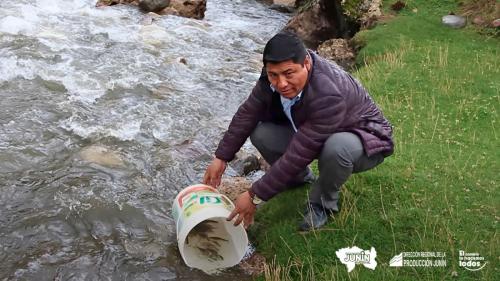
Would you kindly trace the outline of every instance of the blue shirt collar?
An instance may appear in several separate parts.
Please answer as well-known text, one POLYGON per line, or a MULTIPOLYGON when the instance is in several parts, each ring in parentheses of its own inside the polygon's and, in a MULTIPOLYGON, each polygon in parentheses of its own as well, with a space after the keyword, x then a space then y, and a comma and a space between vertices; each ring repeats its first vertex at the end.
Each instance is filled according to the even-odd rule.
MULTIPOLYGON (((297 102, 301 98, 303 91, 304 90, 300 91, 298 95, 295 97, 291 99, 286 98, 280 95, 280 99, 282 104, 284 105, 292 101, 294 101, 293 103, 297 102)), ((276 90, 270 83, 270 87, 273 92, 276 92, 276 90)))

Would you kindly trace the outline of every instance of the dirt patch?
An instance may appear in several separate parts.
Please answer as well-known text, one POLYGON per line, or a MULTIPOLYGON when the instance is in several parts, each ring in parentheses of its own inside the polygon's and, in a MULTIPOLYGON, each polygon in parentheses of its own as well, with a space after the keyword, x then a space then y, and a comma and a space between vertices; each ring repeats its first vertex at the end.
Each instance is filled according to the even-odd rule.
POLYGON ((229 177, 231 178, 226 178, 222 180, 221 185, 217 188, 219 192, 227 196, 231 201, 235 202, 236 198, 242 193, 248 190, 251 186, 251 182, 245 178, 243 177, 229 177))
POLYGON ((239 264, 239 266, 246 274, 254 276, 258 276, 264 273, 264 268, 266 260, 265 257, 260 254, 256 252, 252 254, 252 256, 247 259, 246 259, 239 264))

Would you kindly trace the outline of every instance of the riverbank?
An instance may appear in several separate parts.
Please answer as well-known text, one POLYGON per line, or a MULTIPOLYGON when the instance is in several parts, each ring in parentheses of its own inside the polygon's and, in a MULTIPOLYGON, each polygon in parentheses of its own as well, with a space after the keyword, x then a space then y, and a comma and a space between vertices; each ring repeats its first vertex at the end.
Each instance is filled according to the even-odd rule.
MULTIPOLYGON (((441 25, 441 16, 459 10, 455 1, 412 1, 393 19, 356 35, 367 44, 358 55, 359 70, 353 73, 364 84, 395 128, 396 153, 374 170, 353 176, 342 190, 343 209, 321 230, 305 234, 298 233, 296 229, 305 203, 308 186, 281 194, 263 206, 257 215, 256 224, 250 229, 251 240, 257 244, 257 250, 267 258, 265 279, 278 280, 498 280, 498 269, 495 262, 499 254, 499 238, 496 234, 498 221, 498 156, 498 104, 500 88, 499 80, 499 40, 479 34, 470 27, 457 30, 441 25), (444 252, 445 267, 389 267, 389 260, 402 252, 444 252), (350 274, 334 253, 339 249, 353 246, 368 250, 375 247, 377 266, 373 271, 358 264, 350 274), (487 264, 479 270, 471 271, 459 265, 459 251, 479 254, 487 264)), ((386 11, 391 3, 384 3, 386 11)))

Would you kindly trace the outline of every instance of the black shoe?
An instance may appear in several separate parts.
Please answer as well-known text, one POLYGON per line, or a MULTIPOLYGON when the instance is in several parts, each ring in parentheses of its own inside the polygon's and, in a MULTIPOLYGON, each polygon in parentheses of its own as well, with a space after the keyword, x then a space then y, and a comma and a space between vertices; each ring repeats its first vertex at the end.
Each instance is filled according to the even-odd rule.
POLYGON ((313 229, 317 229, 325 225, 328 220, 329 216, 333 213, 331 210, 326 209, 322 206, 318 204, 314 203, 309 203, 307 206, 303 221, 299 226, 299 231, 309 231, 313 229))

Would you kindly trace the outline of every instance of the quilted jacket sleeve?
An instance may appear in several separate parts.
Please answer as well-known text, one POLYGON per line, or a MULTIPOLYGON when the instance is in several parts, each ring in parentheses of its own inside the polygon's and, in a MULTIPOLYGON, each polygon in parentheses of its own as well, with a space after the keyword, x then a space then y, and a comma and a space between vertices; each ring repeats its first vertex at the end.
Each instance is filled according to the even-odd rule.
POLYGON ((320 152, 326 139, 337 129, 342 122, 346 111, 346 103, 343 97, 339 94, 339 90, 333 82, 327 80, 322 83, 322 90, 327 89, 328 94, 320 95, 314 97, 309 106, 309 113, 308 120, 298 129, 286 151, 282 156, 261 179, 253 184, 252 189, 260 198, 267 201, 275 195, 285 190, 288 184, 293 180, 294 176, 306 168, 306 166, 314 160, 320 152))
POLYGON ((232 119, 228 128, 219 144, 215 154, 216 157, 222 160, 231 161, 250 135, 260 120, 260 117, 264 114, 266 106, 262 98, 262 93, 261 88, 263 83, 260 80, 253 89, 252 92, 245 102, 239 107, 232 119))

